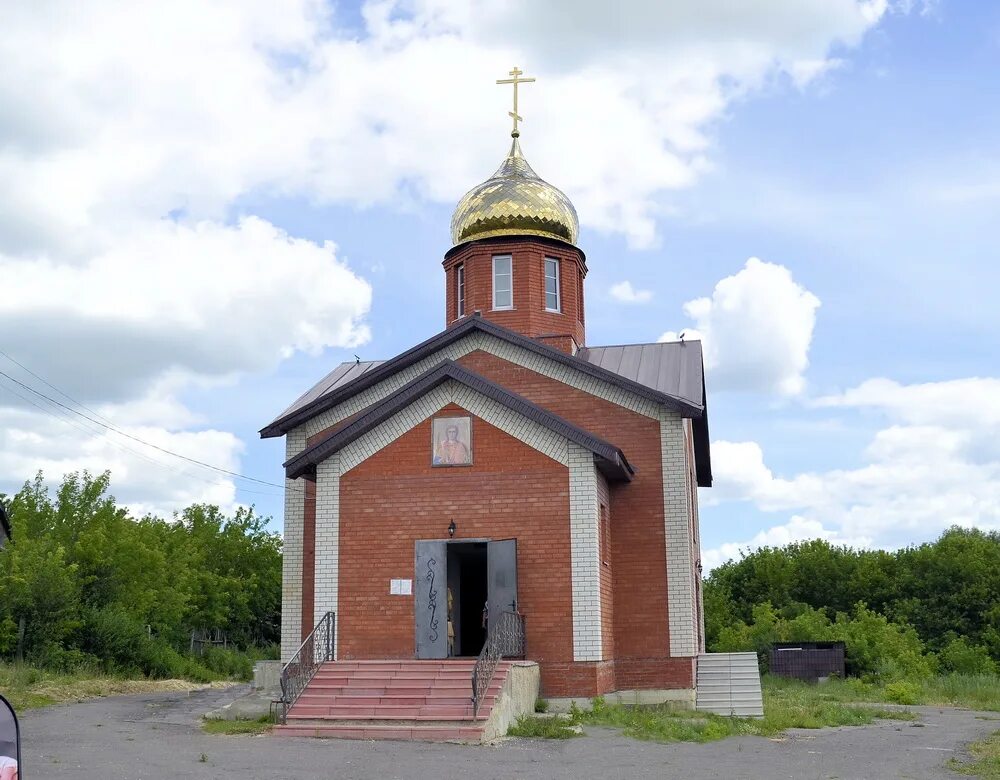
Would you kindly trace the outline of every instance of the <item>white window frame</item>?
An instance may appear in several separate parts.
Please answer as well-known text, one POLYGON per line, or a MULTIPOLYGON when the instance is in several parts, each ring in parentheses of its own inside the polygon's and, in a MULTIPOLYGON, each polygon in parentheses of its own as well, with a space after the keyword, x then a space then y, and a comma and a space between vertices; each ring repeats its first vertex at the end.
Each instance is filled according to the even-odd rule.
POLYGON ((461 318, 465 316, 466 304, 466 283, 464 262, 456 267, 456 306, 457 318, 461 318))
POLYGON ((493 310, 511 310, 514 308, 513 291, 513 262, 512 255, 495 255, 492 259, 492 306, 493 310), (497 304, 497 261, 507 261, 509 269, 508 277, 509 281, 509 289, 510 301, 509 305, 501 306, 497 304))
POLYGON ((559 258, 545 257, 543 267, 543 287, 544 305, 545 311, 555 313, 561 313, 561 296, 560 263, 559 258), (547 271, 549 263, 553 263, 555 267, 555 289, 556 307, 551 309, 548 305, 548 297, 547 282, 549 278, 547 271))

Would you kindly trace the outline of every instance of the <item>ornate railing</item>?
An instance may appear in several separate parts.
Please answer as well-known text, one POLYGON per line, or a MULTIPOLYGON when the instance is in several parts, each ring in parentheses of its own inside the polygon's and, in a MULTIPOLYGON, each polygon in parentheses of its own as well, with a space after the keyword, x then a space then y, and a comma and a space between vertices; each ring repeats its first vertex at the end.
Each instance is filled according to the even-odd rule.
POLYGON ((327 612, 320 620, 292 657, 282 668, 280 681, 282 694, 281 703, 281 723, 286 721, 288 711, 299 697, 323 663, 334 660, 336 619, 334 612, 327 612))
POLYGON ((499 661, 504 657, 523 657, 525 644, 524 617, 517 612, 505 611, 490 631, 473 669, 471 678, 472 692, 473 716, 477 716, 479 707, 489 688, 499 661))

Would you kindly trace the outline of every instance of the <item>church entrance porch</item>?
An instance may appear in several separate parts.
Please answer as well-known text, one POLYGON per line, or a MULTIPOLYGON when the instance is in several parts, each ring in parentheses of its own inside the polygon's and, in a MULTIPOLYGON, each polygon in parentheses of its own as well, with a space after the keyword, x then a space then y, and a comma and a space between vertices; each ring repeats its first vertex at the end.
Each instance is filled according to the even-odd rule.
POLYGON ((474 657, 481 651, 489 633, 505 611, 517 611, 517 544, 515 539, 499 540, 419 540, 415 543, 414 612, 416 659, 440 659, 457 656, 474 657))

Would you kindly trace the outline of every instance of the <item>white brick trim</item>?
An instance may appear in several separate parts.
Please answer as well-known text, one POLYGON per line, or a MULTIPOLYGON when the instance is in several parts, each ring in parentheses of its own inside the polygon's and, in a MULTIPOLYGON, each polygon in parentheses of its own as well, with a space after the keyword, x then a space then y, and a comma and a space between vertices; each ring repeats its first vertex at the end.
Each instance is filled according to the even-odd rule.
MULTIPOLYGON (((315 538, 314 609, 313 625, 317 624, 327 611, 338 612, 339 584, 339 535, 340 525, 339 510, 341 459, 339 453, 317 464, 316 509, 315 538)), ((338 658, 337 647, 338 630, 335 634, 334 656, 338 658)))
POLYGON ((481 350, 590 394, 654 419, 658 419, 658 404, 604 380, 592 377, 554 360, 486 333, 474 332, 391 376, 302 424, 307 437, 322 431, 378 402, 446 359, 457 359, 476 350, 481 350))
MULTIPOLYGON (((449 404, 457 404, 475 416, 500 429, 563 465, 567 465, 567 440, 555 432, 458 382, 450 380, 427 393, 343 448, 340 453, 342 473, 346 473, 449 404)), ((594 456, 587 450, 592 462, 594 456)))
POLYGON ((569 443, 570 538, 571 546, 574 661, 603 661, 603 649, 601 625, 599 524, 598 474, 592 452, 578 445, 569 443))
POLYGON ((670 655, 676 657, 693 656, 698 654, 697 619, 694 613, 694 563, 692 557, 691 518, 689 471, 685 454, 684 420, 678 413, 661 409, 660 419, 661 455, 663 486, 669 645, 670 655))
MULTIPOLYGON (((301 481, 285 479, 283 534, 281 645, 281 660, 286 663, 294 654, 301 642, 301 624, 304 515, 304 486, 301 481)), ((286 435, 286 458, 293 457, 305 447, 305 433, 300 427, 286 435)))

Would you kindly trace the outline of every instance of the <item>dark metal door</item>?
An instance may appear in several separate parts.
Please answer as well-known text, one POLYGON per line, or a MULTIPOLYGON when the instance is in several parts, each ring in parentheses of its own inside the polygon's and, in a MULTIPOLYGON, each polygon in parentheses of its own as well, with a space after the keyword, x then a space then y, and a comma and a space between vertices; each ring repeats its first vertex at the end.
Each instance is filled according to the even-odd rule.
POLYGON ((414 590, 416 654, 417 659, 445 659, 448 654, 447 625, 447 564, 446 541, 417 541, 415 552, 415 575, 414 590))
POLYGON ((517 548, 515 539, 489 541, 487 545, 487 561, 489 616, 488 626, 491 631, 504 611, 517 611, 517 548))

